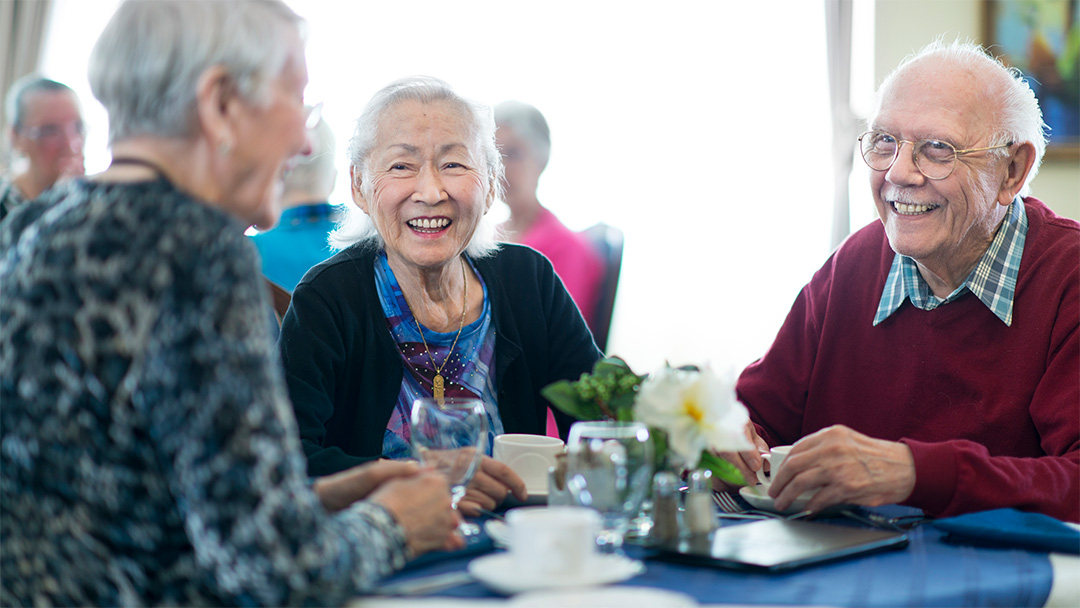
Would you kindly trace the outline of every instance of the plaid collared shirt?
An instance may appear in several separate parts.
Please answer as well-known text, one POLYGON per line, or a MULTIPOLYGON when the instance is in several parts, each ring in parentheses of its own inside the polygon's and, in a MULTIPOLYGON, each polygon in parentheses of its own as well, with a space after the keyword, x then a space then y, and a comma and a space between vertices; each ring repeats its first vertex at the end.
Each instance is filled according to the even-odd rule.
POLYGON ((896 254, 889 272, 873 324, 877 325, 898 309, 907 298, 918 308, 929 311, 955 300, 969 290, 1007 325, 1011 326, 1014 299, 1018 272, 1021 261, 1028 225, 1026 213, 1022 202, 1018 196, 1011 204, 1000 229, 978 264, 962 285, 944 299, 936 297, 919 273, 917 265, 912 258, 896 254))

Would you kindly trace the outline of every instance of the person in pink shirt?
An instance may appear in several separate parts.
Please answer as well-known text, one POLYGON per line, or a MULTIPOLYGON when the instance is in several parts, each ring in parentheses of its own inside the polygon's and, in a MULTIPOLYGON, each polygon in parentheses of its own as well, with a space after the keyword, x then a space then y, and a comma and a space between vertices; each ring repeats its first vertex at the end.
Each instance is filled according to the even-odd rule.
POLYGON ((504 159, 505 169, 505 199, 512 216, 501 227, 507 239, 536 249, 548 258, 588 324, 592 328, 598 291, 603 277, 603 266, 599 255, 583 236, 569 229, 549 210, 540 203, 537 197, 538 181, 548 162, 551 144, 549 128, 543 115, 533 106, 515 101, 506 101, 494 108, 497 127, 497 143, 504 159))
MULTIPOLYGON (((584 236, 570 230, 549 210, 540 203, 537 196, 538 181, 549 160, 551 144, 549 127, 542 113, 533 106, 517 101, 505 101, 494 108, 497 144, 503 156, 505 171, 505 201, 511 212, 511 218, 501 225, 504 238, 533 248, 548 258, 591 329, 595 332, 595 307, 603 276, 603 264, 599 255, 584 236)), ((549 410, 546 434, 557 437, 558 433, 553 416, 549 410)))

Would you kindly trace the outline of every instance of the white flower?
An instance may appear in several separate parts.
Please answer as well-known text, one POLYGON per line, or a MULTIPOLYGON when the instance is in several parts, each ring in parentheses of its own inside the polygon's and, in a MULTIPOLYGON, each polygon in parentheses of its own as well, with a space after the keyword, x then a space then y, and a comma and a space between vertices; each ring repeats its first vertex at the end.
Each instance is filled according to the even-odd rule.
POLYGON ((686 462, 686 467, 692 469, 697 466, 703 450, 730 451, 744 450, 753 447, 745 435, 745 427, 748 421, 748 411, 736 398, 733 384, 723 380, 708 368, 698 371, 680 370, 666 366, 647 378, 641 386, 634 405, 635 419, 668 433, 669 448, 686 462))

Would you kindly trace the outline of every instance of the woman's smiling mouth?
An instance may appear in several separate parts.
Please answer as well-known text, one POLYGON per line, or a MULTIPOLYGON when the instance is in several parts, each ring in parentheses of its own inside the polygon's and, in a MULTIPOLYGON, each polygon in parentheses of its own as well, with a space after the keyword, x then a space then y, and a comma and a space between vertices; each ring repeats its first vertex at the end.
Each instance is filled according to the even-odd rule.
POLYGON ((415 231, 423 233, 436 233, 446 228, 452 223, 450 219, 443 217, 437 218, 419 218, 407 221, 407 224, 415 231))

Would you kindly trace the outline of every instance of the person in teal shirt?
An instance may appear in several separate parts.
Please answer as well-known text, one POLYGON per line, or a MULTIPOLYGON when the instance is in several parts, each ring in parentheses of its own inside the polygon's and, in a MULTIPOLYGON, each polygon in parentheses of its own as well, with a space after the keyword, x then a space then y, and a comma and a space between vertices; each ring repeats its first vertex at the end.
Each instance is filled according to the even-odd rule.
POLYGON ((334 165, 335 138, 326 121, 320 120, 312 133, 312 153, 294 159, 295 166, 285 175, 282 202, 284 210, 276 227, 259 233, 252 237, 260 253, 263 275, 269 280, 291 293, 305 273, 313 266, 329 257, 332 253, 327 240, 337 221, 337 207, 327 202, 338 173, 334 165))

